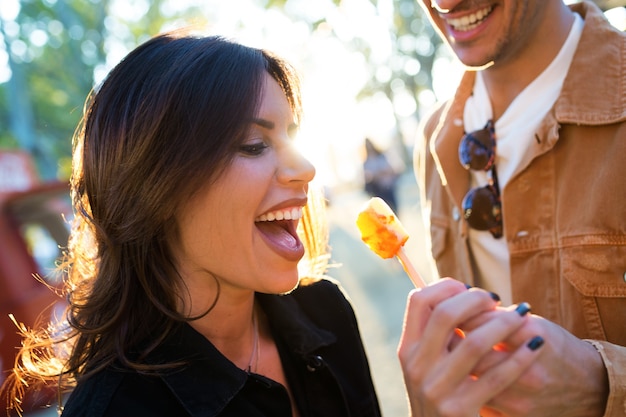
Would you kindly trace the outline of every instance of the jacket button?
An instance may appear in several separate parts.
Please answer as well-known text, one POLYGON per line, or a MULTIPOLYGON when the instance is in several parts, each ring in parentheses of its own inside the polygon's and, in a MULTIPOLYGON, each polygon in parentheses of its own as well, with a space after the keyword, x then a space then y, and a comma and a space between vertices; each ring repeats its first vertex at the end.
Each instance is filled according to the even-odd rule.
POLYGON ((320 369, 323 365, 323 360, 321 356, 317 355, 316 356, 312 356, 307 359, 307 370, 311 372, 314 372, 320 369))
POLYGON ((454 205, 452 212, 452 216, 454 221, 459 221, 461 217, 460 214, 459 209, 455 206, 454 205))

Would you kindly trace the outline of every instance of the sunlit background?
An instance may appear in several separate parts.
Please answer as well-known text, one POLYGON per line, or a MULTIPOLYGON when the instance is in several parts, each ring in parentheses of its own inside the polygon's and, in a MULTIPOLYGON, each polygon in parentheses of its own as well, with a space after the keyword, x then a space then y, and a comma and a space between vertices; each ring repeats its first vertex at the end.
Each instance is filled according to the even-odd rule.
MULTIPOLYGON (((193 24, 209 33, 224 35, 250 45, 271 49, 287 58, 301 70, 304 84, 305 120, 301 136, 302 148, 318 168, 318 181, 331 188, 359 184, 363 140, 367 136, 384 149, 389 149, 399 169, 409 165, 413 135, 419 116, 438 99, 447 96, 455 86, 460 67, 440 45, 415 0, 282 0, 67 0, 2 0, 0 11, 0 87, 5 101, 0 128, 0 147, 16 146, 33 151, 44 177, 67 175, 67 154, 70 129, 81 116, 77 101, 83 99, 91 85, 67 77, 62 84, 63 74, 74 64, 83 71, 82 78, 90 75, 92 84, 97 84, 120 59, 140 42, 161 31, 193 24), (25 94, 47 79, 51 81, 43 98, 51 105, 66 109, 64 131, 52 119, 46 120, 43 104, 31 101, 37 94, 25 94), (65 61, 48 66, 47 57, 56 53, 65 55, 65 61), (9 104, 17 107, 12 114, 9 104), (52 171, 60 163, 59 171, 52 171)), ((624 27, 624 7, 617 7, 608 14, 618 27, 624 27)))
MULTIPOLYGON (((416 205, 418 197, 411 171, 411 157, 415 131, 420 118, 437 100, 449 97, 456 85, 461 69, 432 29, 415 0, 0 0, 0 149, 21 149, 32 155, 41 181, 69 178, 71 137, 81 116, 83 103, 90 89, 99 83, 113 66, 134 47, 161 31, 192 25, 208 34, 219 34, 252 46, 267 48, 289 59, 302 75, 305 116, 298 144, 317 169, 317 182, 329 191, 334 259, 344 264, 336 273, 354 300, 385 416, 407 415, 402 382, 395 356, 405 295, 411 287, 399 266, 377 258, 359 243, 353 222, 358 203, 366 197, 362 191, 363 141, 367 137, 386 151, 397 169, 405 174, 400 183, 400 216, 413 237, 407 244, 421 271, 427 270, 420 238, 423 234, 416 205), (381 279, 389 280, 381 287, 381 279)), ((612 23, 623 31, 626 27, 625 0, 596 0, 612 23)), ((11 172, 0 172, 0 183, 14 181, 17 188, 19 178, 10 179, 11 172)))

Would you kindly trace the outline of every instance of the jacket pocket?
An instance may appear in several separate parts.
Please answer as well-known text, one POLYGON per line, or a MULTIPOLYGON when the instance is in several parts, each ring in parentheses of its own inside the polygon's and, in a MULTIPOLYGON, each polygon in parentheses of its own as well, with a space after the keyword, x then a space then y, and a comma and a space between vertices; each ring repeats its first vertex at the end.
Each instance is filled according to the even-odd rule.
POLYGON ((577 293, 569 299, 567 290, 563 292, 564 299, 563 304, 565 309, 570 308, 581 311, 582 315, 580 319, 584 321, 587 330, 592 338, 608 340, 622 345, 626 344, 626 325, 624 321, 626 317, 626 244, 626 235, 620 239, 612 236, 585 237, 580 245, 564 247, 561 251, 561 258, 563 275, 577 293))

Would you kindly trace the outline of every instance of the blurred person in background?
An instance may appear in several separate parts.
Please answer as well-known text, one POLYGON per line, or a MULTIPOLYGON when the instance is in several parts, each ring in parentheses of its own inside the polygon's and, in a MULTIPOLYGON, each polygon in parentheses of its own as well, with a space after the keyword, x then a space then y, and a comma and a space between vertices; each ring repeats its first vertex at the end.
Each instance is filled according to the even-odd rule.
POLYGON ((371 197, 379 197, 386 201, 392 210, 397 213, 398 208, 397 199, 397 184, 399 175, 388 159, 384 152, 377 147, 368 137, 364 140, 365 158, 363 162, 364 185, 366 193, 371 197))
POLYGON ((453 97, 437 106, 422 122, 414 162, 437 277, 450 277, 499 294, 502 304, 491 309, 476 307, 473 315, 467 297, 472 291, 444 280, 410 295, 399 352, 414 416, 460 415, 557 416, 563 415, 626 416, 626 186, 626 35, 612 27, 597 6, 587 1, 566 6, 562 0, 419 0, 434 27, 467 69, 453 97), (491 372, 525 343, 533 349, 538 344, 527 342, 537 335, 545 342, 534 359, 524 362, 528 367, 520 378, 496 379, 491 372), (533 308, 513 336, 502 338, 496 327, 487 332, 485 325, 509 310, 502 305, 527 303, 533 308))
POLYGON ((16 368, 3 389, 13 397, 17 409, 23 390, 35 390, 43 383, 59 383, 59 391, 72 390, 62 416, 319 416, 380 416, 380 410, 354 312, 339 286, 325 276, 328 257, 323 198, 308 189, 316 170, 293 146, 301 116, 299 81, 291 66, 269 52, 248 47, 217 37, 202 37, 177 32, 157 36, 132 51, 111 72, 87 103, 85 117, 74 141, 72 187, 75 216, 64 267, 67 274, 65 290, 69 305, 65 322, 44 331, 27 331, 16 368))

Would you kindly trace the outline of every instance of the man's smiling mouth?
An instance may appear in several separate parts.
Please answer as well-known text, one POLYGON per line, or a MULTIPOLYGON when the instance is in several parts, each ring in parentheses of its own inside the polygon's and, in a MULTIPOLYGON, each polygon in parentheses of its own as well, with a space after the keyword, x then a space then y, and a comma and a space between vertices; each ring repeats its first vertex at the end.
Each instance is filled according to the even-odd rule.
POLYGON ((477 12, 458 18, 447 18, 446 21, 454 30, 462 32, 468 31, 473 29, 479 25, 491 12, 493 9, 492 5, 482 9, 477 12))

